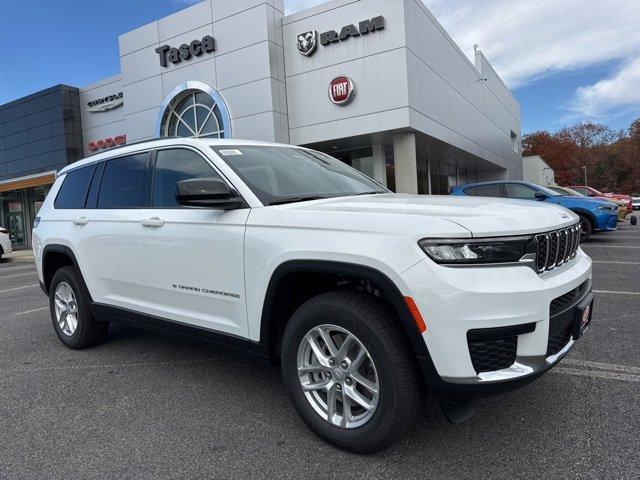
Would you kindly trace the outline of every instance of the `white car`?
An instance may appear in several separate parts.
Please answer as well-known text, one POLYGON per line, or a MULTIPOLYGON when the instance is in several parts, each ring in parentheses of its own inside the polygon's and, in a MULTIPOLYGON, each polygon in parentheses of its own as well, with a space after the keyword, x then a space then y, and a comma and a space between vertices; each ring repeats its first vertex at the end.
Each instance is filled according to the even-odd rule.
POLYGON ((12 252, 12 243, 11 243, 9 231, 1 227, 0 228, 0 259, 2 258, 3 254, 7 254, 12 252))
POLYGON ((639 210, 640 210, 640 197, 632 197, 632 203, 633 209, 634 211, 639 210))
MULTIPOLYGON (((40 284, 49 297, 54 328, 62 342, 72 348, 84 348, 104 341, 110 322, 125 322, 160 331, 200 337, 280 361, 287 391, 304 421, 323 438, 350 451, 365 452, 381 449, 401 436, 415 423, 427 391, 438 398, 449 420, 461 421, 473 412, 469 400, 524 385, 554 366, 572 347, 589 325, 592 305, 590 258, 579 248, 578 216, 559 206, 533 202, 477 197, 398 195, 332 157, 306 148, 235 140, 167 139, 126 146, 85 159, 63 169, 45 200, 32 235, 40 284)), ((562 408, 555 398, 547 408, 562 408)))

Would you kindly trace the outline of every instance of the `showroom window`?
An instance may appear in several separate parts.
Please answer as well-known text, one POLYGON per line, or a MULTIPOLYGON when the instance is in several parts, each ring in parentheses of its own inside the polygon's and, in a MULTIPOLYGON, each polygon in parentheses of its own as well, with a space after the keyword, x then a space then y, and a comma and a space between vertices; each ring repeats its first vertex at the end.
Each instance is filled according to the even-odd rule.
POLYGON ((200 82, 187 82, 176 89, 165 100, 159 124, 159 137, 220 138, 230 138, 230 121, 228 111, 222 98, 216 90, 209 86, 200 82))

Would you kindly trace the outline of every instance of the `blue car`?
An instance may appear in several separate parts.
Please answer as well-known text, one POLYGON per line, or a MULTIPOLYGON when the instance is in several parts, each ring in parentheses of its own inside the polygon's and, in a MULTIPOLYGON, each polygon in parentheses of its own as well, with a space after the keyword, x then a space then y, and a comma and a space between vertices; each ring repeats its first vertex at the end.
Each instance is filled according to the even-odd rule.
POLYGON ((565 196, 545 187, 533 183, 514 181, 497 181, 469 184, 454 187, 449 194, 454 195, 462 195, 496 197, 527 200, 543 201, 564 206, 579 215, 582 232, 581 241, 586 241, 594 231, 613 231, 617 229, 617 205, 606 200, 572 196, 565 196))

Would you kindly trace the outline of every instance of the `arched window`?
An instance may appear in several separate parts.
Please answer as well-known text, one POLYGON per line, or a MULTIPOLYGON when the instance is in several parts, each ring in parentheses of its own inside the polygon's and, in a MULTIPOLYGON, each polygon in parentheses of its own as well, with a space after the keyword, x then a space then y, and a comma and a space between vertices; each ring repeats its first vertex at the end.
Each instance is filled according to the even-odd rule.
POLYGON ((213 89, 207 85, 199 82, 187 82, 174 90, 167 98, 162 110, 159 128, 159 137, 219 138, 230 138, 230 123, 227 109, 220 95, 213 89))

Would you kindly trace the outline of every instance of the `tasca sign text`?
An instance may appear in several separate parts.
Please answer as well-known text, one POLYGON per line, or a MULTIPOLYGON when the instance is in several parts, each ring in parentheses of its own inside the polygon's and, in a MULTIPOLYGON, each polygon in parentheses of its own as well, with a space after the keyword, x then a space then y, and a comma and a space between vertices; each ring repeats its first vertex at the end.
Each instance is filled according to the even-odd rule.
POLYGON ((183 44, 176 48, 169 45, 164 45, 154 49, 159 56, 160 65, 163 67, 167 67, 169 62, 176 64, 193 56, 196 57, 201 55, 204 53, 209 53, 215 51, 215 45, 214 38, 208 35, 199 40, 194 40, 189 43, 191 44, 183 44))
POLYGON ((334 30, 327 31, 320 34, 320 41, 321 45, 325 46, 331 43, 334 43, 346 40, 350 37, 356 37, 368 34, 375 31, 384 29, 384 16, 378 16, 368 20, 364 20, 360 22, 357 28, 352 24, 342 27, 339 33, 334 30))

